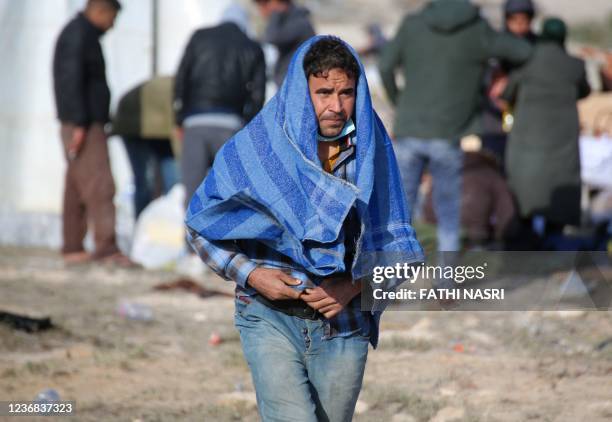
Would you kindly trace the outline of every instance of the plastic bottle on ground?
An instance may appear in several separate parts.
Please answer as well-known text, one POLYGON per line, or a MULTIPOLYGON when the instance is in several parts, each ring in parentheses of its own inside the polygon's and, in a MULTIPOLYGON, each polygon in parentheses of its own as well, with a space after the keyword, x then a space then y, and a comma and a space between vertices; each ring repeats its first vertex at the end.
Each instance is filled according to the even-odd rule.
POLYGON ((37 395, 34 400, 34 402, 41 403, 51 403, 60 401, 60 396, 58 392, 56 390, 52 389, 46 389, 37 394, 37 395))
POLYGON ((148 306, 141 304, 130 302, 126 300, 119 301, 117 308, 117 313, 121 316, 127 319, 138 321, 143 321, 147 322, 153 320, 153 311, 148 306))

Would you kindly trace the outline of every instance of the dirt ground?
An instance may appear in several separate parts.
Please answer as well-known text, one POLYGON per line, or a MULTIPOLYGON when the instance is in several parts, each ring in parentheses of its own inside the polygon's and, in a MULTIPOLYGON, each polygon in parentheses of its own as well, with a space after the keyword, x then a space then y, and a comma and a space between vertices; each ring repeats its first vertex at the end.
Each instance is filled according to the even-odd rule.
MULTIPOLYGON (((43 389, 54 388, 64 400, 76 400, 77 414, 64 420, 87 421, 167 421, 171 420, 206 421, 250 421, 258 419, 251 380, 233 324, 233 304, 231 298, 221 296, 203 299, 182 291, 154 292, 153 286, 177 277, 172 273, 90 266, 65 268, 56 253, 43 250, 0 248, 0 308, 27 309, 51 316, 55 329, 30 335, 0 323, 0 400, 31 400, 43 389), (116 308, 123 299, 145 305, 153 311, 152 322, 129 320, 119 315, 116 308), (209 338, 214 331, 224 340, 218 346, 209 345, 209 338)), ((489 313, 445 312, 387 312, 383 318, 381 344, 377 350, 371 350, 363 387, 355 417, 355 421, 590 421, 612 421, 612 314, 608 312, 489 313)), ((204 285, 231 292, 231 285, 213 275, 202 279, 204 285)))

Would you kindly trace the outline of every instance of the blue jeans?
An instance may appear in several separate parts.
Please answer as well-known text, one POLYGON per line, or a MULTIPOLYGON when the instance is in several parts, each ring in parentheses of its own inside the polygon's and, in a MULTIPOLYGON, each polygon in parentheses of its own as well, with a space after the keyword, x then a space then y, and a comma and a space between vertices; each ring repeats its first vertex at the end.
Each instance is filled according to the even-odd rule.
POLYGON ((424 170, 426 165, 433 178, 433 204, 438 224, 437 229, 438 251, 458 251, 460 247, 460 223, 463 153, 458 142, 437 139, 427 140, 412 138, 403 138, 394 143, 394 149, 402 177, 402 181, 406 192, 410 207, 414 207, 417 202, 418 192, 424 170))
POLYGON ((178 182, 178 166, 172 151, 169 140, 145 139, 127 136, 123 138, 130 163, 133 171, 135 188, 134 203, 135 218, 137 218, 147 205, 159 194, 167 194, 172 187, 178 182), (161 186, 157 187, 158 181, 161 186), (159 173, 159 182, 157 176, 159 173))
POLYGON ((289 316, 265 306, 251 297, 245 297, 245 302, 236 298, 235 324, 239 331, 244 355, 250 368, 256 392, 259 415, 264 422, 273 421, 325 421, 338 422, 351 421, 362 383, 368 351, 369 337, 358 333, 348 337, 334 337, 324 339, 324 325, 322 320, 307 320, 289 316))

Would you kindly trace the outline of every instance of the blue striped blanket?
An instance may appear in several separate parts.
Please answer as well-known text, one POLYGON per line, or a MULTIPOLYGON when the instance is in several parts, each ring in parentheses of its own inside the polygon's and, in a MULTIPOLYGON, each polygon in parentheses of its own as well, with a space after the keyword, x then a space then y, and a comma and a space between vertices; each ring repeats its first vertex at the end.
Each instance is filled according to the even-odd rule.
MULTIPOLYGON (((294 56, 281 89, 264 107, 258 115, 224 145, 217 155, 211 170, 190 201, 185 224, 208 240, 225 240, 248 239, 256 240, 283 254, 308 273, 322 277, 345 271, 342 225, 351 208, 355 207, 361 223, 361 233, 357 243, 357 250, 351 270, 354 280, 369 275, 375 265, 394 265, 399 258, 404 262, 422 261, 423 254, 410 222, 410 210, 405 198, 391 142, 382 123, 373 108, 363 66, 357 84, 356 104, 353 117, 356 127, 356 171, 354 183, 349 183, 323 171, 317 155, 317 119, 310 99, 307 81, 303 68, 303 59, 312 44, 321 37, 314 37, 302 45, 294 56)), ((354 50, 347 45, 356 58, 354 50)))

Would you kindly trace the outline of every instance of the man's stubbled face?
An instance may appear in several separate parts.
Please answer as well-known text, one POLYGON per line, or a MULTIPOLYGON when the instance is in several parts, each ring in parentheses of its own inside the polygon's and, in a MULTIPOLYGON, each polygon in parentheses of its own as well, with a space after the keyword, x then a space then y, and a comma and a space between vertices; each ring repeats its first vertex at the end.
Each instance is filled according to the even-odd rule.
POLYGON ((356 88, 356 83, 355 78, 351 77, 343 70, 338 68, 334 68, 317 76, 310 75, 308 81, 310 96, 318 121, 320 134, 327 137, 333 137, 338 135, 342 130, 347 120, 352 116, 355 104, 356 88))

